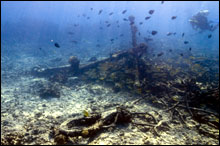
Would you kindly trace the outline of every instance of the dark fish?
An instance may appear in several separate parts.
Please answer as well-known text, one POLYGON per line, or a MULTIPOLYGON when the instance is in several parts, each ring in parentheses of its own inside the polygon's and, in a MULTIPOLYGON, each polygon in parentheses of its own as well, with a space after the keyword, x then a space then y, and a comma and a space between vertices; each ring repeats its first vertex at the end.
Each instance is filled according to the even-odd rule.
POLYGON ((79 26, 79 24, 74 24, 75 27, 79 26))
POLYGON ((182 37, 184 37, 185 33, 182 33, 182 37))
POLYGON ((108 24, 107 27, 108 27, 112 24, 108 24))
POLYGON ((151 16, 147 16, 146 18, 145 16, 145 20, 147 20, 151 18, 151 16))
POLYGON ((111 42, 115 40, 113 39, 110 40, 111 42))
POLYGON ((122 34, 120 34, 120 37, 125 36, 122 34))
POLYGON ((98 45, 97 43, 96 47, 100 47, 99 43, 98 45))
POLYGON ((39 49, 40 50, 42 50, 41 46, 39 49))
POLYGON ((208 34, 208 38, 211 38, 212 37, 211 33, 209 36, 208 34))
POLYGON ((168 36, 172 35, 173 33, 172 32, 168 32, 167 35, 168 36))
POLYGON ((49 61, 54 62, 59 62, 63 59, 61 58, 54 58, 56 59, 52 59, 49 61))
POLYGON ((101 14, 103 10, 101 10, 103 9, 99 10, 98 16, 99 15, 101 14))
POLYGON ((176 32, 174 32, 173 35, 176 35, 176 32))
POLYGON ((139 37, 141 34, 139 31, 138 33, 139 37))
POLYGON ((183 53, 181 53, 180 56, 183 56, 183 53))
POLYGON ((158 57, 162 56, 164 53, 162 51, 161 53, 157 54, 158 57))
POLYGON ((131 22, 130 25, 133 25, 134 23, 135 22, 131 22))
POLYGON ((148 14, 149 13, 151 16, 154 12, 154 10, 149 10, 148 14))
POLYGON ((126 10, 125 10, 121 12, 123 13, 121 14, 124 14, 128 11, 126 10))
POLYGON ((97 61, 97 58, 95 57, 91 57, 88 61, 88 62, 92 62, 97 61))
POLYGON ((155 54, 153 54, 153 57, 155 57, 155 54))
POLYGON ((108 14, 110 15, 110 16, 114 13, 112 12, 108 14))
POLYGON ((161 1, 161 4, 165 3, 163 2, 165 1, 161 1))
POLYGON ((79 43, 78 42, 74 40, 70 41, 75 44, 79 43))
POLYGON ((152 41, 154 40, 152 38, 148 38, 144 37, 145 42, 149 43, 147 42, 152 41))
POLYGON ((188 44, 189 42, 188 41, 184 41, 184 44, 188 44))
POLYGON ((169 52, 172 52, 172 49, 169 49, 169 52))
POLYGON ((74 32, 68 32, 69 35, 74 35, 74 32))
POLYGON ((124 21, 128 21, 128 19, 127 18, 123 18, 124 21))
POLYGON ((55 47, 60 48, 60 45, 58 43, 54 43, 55 47))
POLYGON ((173 20, 177 18, 177 16, 172 16, 171 19, 173 20))
POLYGON ((100 27, 98 28, 102 30, 103 28, 104 27, 100 27))
POLYGON ((140 22, 139 25, 142 25, 143 23, 144 22, 140 22))
POLYGON ((190 51, 193 49, 190 47, 189 50, 190 51))
POLYGON ((154 30, 150 33, 153 35, 156 35, 157 33, 158 32, 154 30))
POLYGON ((90 8, 91 12, 93 9, 94 8, 90 8))
POLYGON ((87 17, 87 19, 90 19, 90 17, 87 17))

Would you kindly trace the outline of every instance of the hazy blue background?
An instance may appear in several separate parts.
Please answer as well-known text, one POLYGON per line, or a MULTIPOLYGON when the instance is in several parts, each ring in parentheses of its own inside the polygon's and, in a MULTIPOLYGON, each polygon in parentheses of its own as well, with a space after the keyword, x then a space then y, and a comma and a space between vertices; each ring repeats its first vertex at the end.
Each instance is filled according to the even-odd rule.
POLYGON ((151 36, 154 40, 151 46, 161 50, 170 48, 174 49, 187 49, 191 46, 194 51, 219 55, 219 29, 213 31, 211 39, 207 39, 207 35, 211 33, 207 31, 201 34, 192 29, 191 25, 188 22, 191 16, 202 10, 207 9, 211 12, 208 17, 209 20, 219 21, 219 1, 209 2, 181 2, 166 1, 161 5, 161 1, 147 2, 133 2, 129 1, 119 2, 64 2, 59 2, 55 1, 43 2, 38 1, 34 2, 16 2, 1 2, 1 45, 4 55, 12 54, 17 52, 22 53, 26 53, 37 56, 42 55, 38 48, 41 47, 49 55, 55 54, 60 55, 71 53, 82 58, 95 55, 97 56, 117 50, 124 49, 132 47, 131 42, 131 35, 129 22, 123 21, 123 18, 127 18, 131 15, 135 16, 135 21, 141 36, 138 36, 138 42, 144 42, 143 37, 151 36), (144 18, 149 15, 148 11, 152 9, 156 11, 147 22, 144 18), (157 30, 158 34, 152 37, 147 31, 157 30), (62 48, 55 48, 51 40, 59 43, 62 48), (167 32, 175 32, 178 34, 174 36, 166 36, 167 32), (110 27, 106 27, 105 21, 109 21, 111 25, 110 27), (171 20, 171 16, 177 16, 177 20, 171 20), (71 40, 78 41, 78 44, 71 43, 71 40), (125 14, 121 14, 124 9, 128 10, 125 14), (191 44, 183 44, 184 41, 189 41, 191 44), (73 35, 68 35, 70 31, 76 33, 73 35), (184 39, 180 36, 183 32, 185 33, 184 39), (110 41, 113 37, 115 40, 113 44, 110 41), (119 29, 117 26, 116 21, 119 20, 119 29), (99 16, 98 13, 102 9, 104 10, 99 16), (109 16, 110 11, 115 13, 113 15, 109 16), (125 35, 123 37, 119 37, 120 33, 125 35), (80 25, 74 28, 74 24, 78 24, 80 25), (98 28, 103 26, 103 31, 98 28), (100 43, 100 48, 95 46, 100 43), (143 22, 143 25, 139 25, 139 22, 143 22), (91 12, 90 8, 94 8, 91 12), (90 16, 90 20, 86 18, 90 16), (85 13, 86 17, 82 16, 85 13))

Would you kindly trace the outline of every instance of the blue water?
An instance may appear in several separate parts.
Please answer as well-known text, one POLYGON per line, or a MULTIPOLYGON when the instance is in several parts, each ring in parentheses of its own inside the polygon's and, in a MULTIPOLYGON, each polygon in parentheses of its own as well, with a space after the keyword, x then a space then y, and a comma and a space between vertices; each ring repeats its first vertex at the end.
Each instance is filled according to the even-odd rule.
POLYGON ((101 57, 118 50, 123 50, 132 47, 130 26, 128 21, 123 21, 124 18, 127 18, 131 15, 135 16, 135 21, 141 36, 137 35, 137 43, 144 42, 144 37, 150 36, 154 39, 153 48, 162 51, 170 48, 178 50, 183 50, 192 47, 194 52, 207 55, 219 55, 219 28, 212 32, 208 31, 201 33, 193 29, 188 20, 201 10, 209 10, 208 20, 219 21, 219 2, 209 2, 205 1, 189 2, 172 2, 166 1, 161 5, 161 1, 153 2, 134 2, 130 1, 124 2, 53 2, 1 2, 1 41, 2 51, 10 55, 14 53, 26 53, 35 56, 49 56, 55 54, 67 55, 72 53, 82 59, 86 57, 95 56, 101 57), (149 32, 155 29, 158 33, 153 37, 149 32), (167 36, 167 32, 176 32, 176 35, 167 36), (59 48, 54 47, 54 42, 58 42, 61 47, 59 48), (150 10, 155 10, 151 16, 148 12, 150 10), (171 16, 177 16, 176 20, 171 20, 171 16), (210 39, 206 38, 209 34, 213 34, 210 39), (184 45, 183 41, 189 41, 189 44, 184 45), (127 10, 126 14, 122 14, 123 10, 127 10), (181 37, 182 33, 185 33, 184 39, 181 37), (144 18, 148 16, 152 17, 147 20, 144 18), (103 12, 99 15, 98 14, 102 8, 103 12), (68 33, 73 31, 73 35, 68 33), (42 52, 37 48, 42 48, 42 52), (144 24, 139 25, 140 21, 144 24), (113 43, 109 40, 114 39, 113 43), (72 41, 77 41, 77 43, 71 42, 72 41), (109 15, 112 11, 113 15, 109 15), (106 24, 110 24, 109 28, 106 24))

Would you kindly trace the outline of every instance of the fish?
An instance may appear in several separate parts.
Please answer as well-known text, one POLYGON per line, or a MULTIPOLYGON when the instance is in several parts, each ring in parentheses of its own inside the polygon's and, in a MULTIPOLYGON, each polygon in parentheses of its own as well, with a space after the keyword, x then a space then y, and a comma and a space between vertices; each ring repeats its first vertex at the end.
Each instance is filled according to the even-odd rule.
POLYGON ((124 36, 124 34, 120 34, 120 37, 124 36))
POLYGON ((164 53, 162 51, 161 53, 157 54, 158 57, 162 56, 164 53))
POLYGON ((165 1, 161 1, 161 4, 165 3, 163 2, 165 1))
POLYGON ((177 16, 172 16, 171 19, 173 20, 177 18, 177 16))
POLYGON ((109 16, 113 15, 113 12, 112 12, 108 14, 111 15, 109 16))
POLYGON ((188 44, 189 42, 188 41, 184 41, 184 44, 188 44))
POLYGON ((144 37, 145 42, 149 43, 147 42, 152 41, 154 40, 152 38, 148 38, 144 37))
POLYGON ((211 38, 212 36, 212 34, 210 34, 209 33, 208 38, 211 38))
POLYGON ((172 32, 168 32, 167 35, 168 36, 172 35, 173 33, 172 32))
POLYGON ((182 33, 182 37, 184 37, 185 33, 182 33))
POLYGON ((121 12, 123 13, 121 14, 124 14, 128 11, 126 10, 125 10, 121 12))
POLYGON ((99 15, 101 14, 103 10, 101 10, 103 9, 99 10, 98 16, 99 15))
POLYGON ((91 12, 93 9, 94 8, 90 8, 91 12))
POLYGON ((154 30, 150 33, 153 35, 156 35, 157 33, 158 32, 154 30))
POLYGON ((172 52, 172 49, 169 49, 169 52, 172 52))
POLYGON ((143 23, 144 22, 140 22, 139 25, 142 25, 143 23))
POLYGON ((99 43, 98 45, 97 43, 96 47, 100 47, 99 43))
POLYGON ((52 59, 49 61, 54 62, 59 62, 63 59, 61 58, 57 57, 59 58, 52 59))
POLYGON ((88 61, 88 62, 92 62, 97 61, 97 58, 95 57, 91 57, 88 61))
POLYGON ((135 22, 130 22, 130 25, 133 25, 134 23, 135 22))
POLYGON ((74 24, 75 27, 79 26, 79 24, 74 24))
POLYGON ((79 43, 78 42, 74 40, 70 41, 75 44, 79 43))
POLYGON ((56 46, 54 47, 60 48, 60 46, 57 42, 53 44, 56 46))
POLYGON ((181 53, 180 56, 183 56, 183 53, 181 53))
POLYGON ((39 49, 40 50, 42 50, 41 46, 39 49))
POLYGON ((115 40, 114 39, 110 39, 111 42, 115 40))
POLYGON ((107 27, 108 27, 112 24, 108 24, 107 27))
POLYGON ((87 19, 90 19, 90 17, 87 17, 87 19))
POLYGON ((74 32, 68 32, 69 35, 74 35, 74 32))
POLYGON ((153 14, 155 10, 149 10, 148 14, 149 13, 151 16, 153 14))
POLYGON ((147 20, 151 18, 151 16, 147 16, 146 18, 145 16, 145 20, 147 20))
POLYGON ((190 51, 193 49, 190 47, 189 50, 190 51))
POLYGON ((138 33, 139 37, 141 34, 139 31, 138 33))
POLYGON ((123 18, 124 21, 128 21, 128 19, 127 18, 123 18))

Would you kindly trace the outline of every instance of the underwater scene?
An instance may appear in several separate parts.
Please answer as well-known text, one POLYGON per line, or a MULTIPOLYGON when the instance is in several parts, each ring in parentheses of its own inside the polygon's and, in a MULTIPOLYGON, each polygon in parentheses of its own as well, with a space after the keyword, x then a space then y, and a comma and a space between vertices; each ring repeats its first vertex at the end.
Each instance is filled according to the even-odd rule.
POLYGON ((219 145, 219 1, 1 1, 1 145, 133 145, 219 145))

